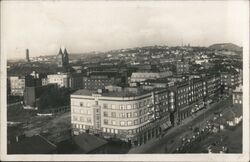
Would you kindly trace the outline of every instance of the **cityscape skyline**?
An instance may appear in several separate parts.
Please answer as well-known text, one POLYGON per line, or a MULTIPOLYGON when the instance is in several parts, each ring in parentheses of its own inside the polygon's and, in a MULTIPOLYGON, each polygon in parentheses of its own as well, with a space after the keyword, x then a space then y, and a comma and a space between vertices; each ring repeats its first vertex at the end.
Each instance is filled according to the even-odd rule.
POLYGON ((9 2, 3 1, 4 10, 2 12, 3 17, 9 17, 2 26, 2 33, 3 37, 2 46, 2 51, 10 59, 16 59, 25 58, 25 49, 29 48, 31 57, 57 54, 59 46, 64 46, 73 53, 82 53, 94 51, 108 51, 114 49, 128 48, 142 46, 160 45, 177 46, 183 44, 189 44, 199 46, 208 46, 214 43, 233 43, 242 46, 243 34, 243 25, 239 27, 237 24, 244 24, 245 22, 244 12, 237 12, 240 10, 244 11, 245 1, 235 2, 202 2, 198 1, 185 3, 168 1, 164 2, 125 2, 121 3, 117 2, 88 2, 80 1, 75 3, 47 1, 46 2, 34 1, 9 2))

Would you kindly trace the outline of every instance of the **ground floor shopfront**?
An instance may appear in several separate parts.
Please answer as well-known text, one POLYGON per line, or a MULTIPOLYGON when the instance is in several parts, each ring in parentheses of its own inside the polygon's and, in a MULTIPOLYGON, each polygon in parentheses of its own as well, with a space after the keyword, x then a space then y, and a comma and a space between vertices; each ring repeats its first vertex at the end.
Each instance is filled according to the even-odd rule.
POLYGON ((86 130, 73 127, 72 129, 73 131, 73 135, 78 135, 82 133, 87 133, 95 135, 111 140, 119 140, 124 141, 129 143, 133 146, 136 146, 141 145, 145 143, 150 139, 158 137, 168 129, 174 126, 176 121, 176 117, 177 117, 176 113, 173 113, 168 116, 163 117, 159 119, 153 120, 155 121, 150 122, 136 130, 135 132, 127 130, 119 130, 118 133, 109 133, 94 129, 93 127, 88 127, 90 128, 86 130))

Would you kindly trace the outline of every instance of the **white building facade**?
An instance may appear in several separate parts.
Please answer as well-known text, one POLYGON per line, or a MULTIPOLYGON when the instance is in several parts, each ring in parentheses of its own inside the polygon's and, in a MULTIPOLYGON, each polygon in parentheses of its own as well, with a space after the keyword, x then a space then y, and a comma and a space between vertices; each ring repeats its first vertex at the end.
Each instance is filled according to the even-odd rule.
POLYGON ((166 127, 171 127, 170 114, 169 108, 171 103, 168 104, 168 97, 164 98, 160 97, 158 93, 161 93, 167 96, 168 92, 166 91, 162 92, 150 92, 141 94, 134 96, 120 96, 120 92, 112 93, 107 92, 107 94, 103 93, 100 94, 96 93, 92 93, 86 90, 80 90, 71 95, 71 121, 73 129, 73 133, 77 135, 83 132, 91 133, 96 134, 100 134, 105 137, 110 138, 115 137, 125 141, 130 141, 131 143, 136 145, 141 144, 151 138, 159 135, 162 130, 163 132, 162 124, 166 127), (165 104, 161 104, 158 98, 160 98, 165 104))
POLYGON ((58 74, 53 74, 47 75, 47 84, 57 84, 59 88, 60 87, 64 87, 68 88, 69 86, 69 76, 68 74, 60 73, 56 73, 58 74))

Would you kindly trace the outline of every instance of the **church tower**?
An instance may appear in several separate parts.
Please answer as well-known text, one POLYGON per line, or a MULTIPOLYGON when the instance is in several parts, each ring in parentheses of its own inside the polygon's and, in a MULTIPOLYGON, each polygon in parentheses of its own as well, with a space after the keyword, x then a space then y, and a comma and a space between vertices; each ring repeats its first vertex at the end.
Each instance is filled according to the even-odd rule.
POLYGON ((64 60, 63 64, 64 62, 64 67, 68 67, 69 63, 69 58, 68 53, 66 47, 64 50, 64 60))
POLYGON ((61 48, 60 47, 59 52, 57 56, 57 63, 58 67, 63 67, 64 59, 64 55, 61 48))

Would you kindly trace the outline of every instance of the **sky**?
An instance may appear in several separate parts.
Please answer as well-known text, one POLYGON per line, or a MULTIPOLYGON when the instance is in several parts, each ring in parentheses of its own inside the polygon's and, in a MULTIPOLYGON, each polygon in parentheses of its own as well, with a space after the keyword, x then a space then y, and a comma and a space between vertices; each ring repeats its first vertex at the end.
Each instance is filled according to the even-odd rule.
POLYGON ((9 59, 25 58, 25 50, 27 47, 30 51, 30 57, 34 57, 42 55, 50 55, 57 54, 60 47, 66 47, 69 53, 81 53, 93 51, 106 51, 114 49, 126 48, 153 45, 163 45, 174 46, 184 44, 188 44, 196 46, 208 46, 214 43, 225 43, 230 42, 242 46, 244 31, 243 26, 246 25, 246 13, 243 12, 248 4, 248 1, 143 1, 96 1, 92 2, 88 1, 61 1, 56 0, 52 1, 4 1, 1 5, 1 33, 2 37, 1 41, 2 51, 9 59))

